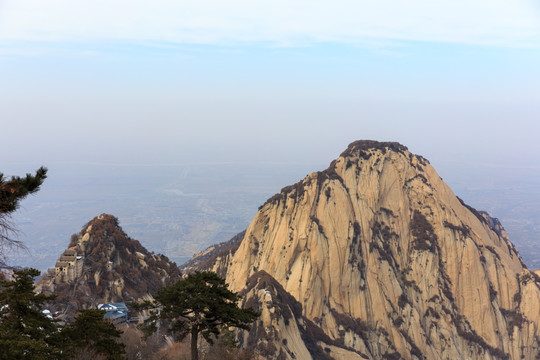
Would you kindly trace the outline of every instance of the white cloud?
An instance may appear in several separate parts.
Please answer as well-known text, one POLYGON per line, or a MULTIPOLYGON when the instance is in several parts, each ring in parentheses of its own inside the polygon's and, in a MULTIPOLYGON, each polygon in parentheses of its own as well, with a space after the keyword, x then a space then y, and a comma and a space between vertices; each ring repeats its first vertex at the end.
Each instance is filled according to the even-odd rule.
POLYGON ((340 0, 332 2, 325 0, 227 0, 145 0, 0 0, 0 39, 15 41, 35 41, 78 42, 107 40, 211 44, 239 44, 261 42, 273 44, 300 45, 323 41, 361 43, 377 40, 404 40, 463 43, 508 46, 540 46, 540 10, 535 0, 442 0, 436 1, 414 0, 405 1, 389 0, 340 0))

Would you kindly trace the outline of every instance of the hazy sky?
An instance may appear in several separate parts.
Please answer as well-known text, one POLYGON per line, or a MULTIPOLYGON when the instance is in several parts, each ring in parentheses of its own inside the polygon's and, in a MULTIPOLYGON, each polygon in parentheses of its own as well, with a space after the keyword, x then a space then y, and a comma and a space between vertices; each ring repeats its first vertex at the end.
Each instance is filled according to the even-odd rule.
POLYGON ((337 156, 349 142, 358 139, 395 140, 434 161, 482 161, 502 165, 515 161, 518 153, 521 166, 540 167, 540 6, 537 1, 507 0, 318 1, 173 0, 169 1, 113 0, 0 0, 0 160, 3 165, 23 163, 32 166, 68 162, 121 163, 165 163, 247 161, 286 163, 308 162, 326 163, 337 156))

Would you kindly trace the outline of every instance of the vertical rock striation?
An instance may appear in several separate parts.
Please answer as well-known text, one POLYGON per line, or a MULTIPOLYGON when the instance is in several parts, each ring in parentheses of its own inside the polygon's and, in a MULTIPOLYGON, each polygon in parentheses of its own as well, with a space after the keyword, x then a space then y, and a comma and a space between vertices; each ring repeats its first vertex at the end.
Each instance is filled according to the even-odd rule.
POLYGON ((268 334, 267 343, 274 341, 275 350, 266 352, 265 357, 283 359, 304 358, 306 348, 313 358, 359 359, 537 359, 540 355, 540 277, 527 269, 499 222, 463 203, 442 180, 427 160, 397 143, 368 141, 353 142, 325 171, 312 173, 296 184, 286 187, 261 206, 237 249, 213 260, 213 266, 225 274, 232 290, 245 292, 246 300, 263 312, 262 323, 268 334), (283 294, 276 299, 278 293, 285 293, 295 300, 294 323, 269 311, 269 301, 279 307, 285 306, 283 294), (274 281, 268 294, 257 283, 271 284, 270 278, 274 281), (314 345, 305 340, 308 333, 315 337, 314 345))

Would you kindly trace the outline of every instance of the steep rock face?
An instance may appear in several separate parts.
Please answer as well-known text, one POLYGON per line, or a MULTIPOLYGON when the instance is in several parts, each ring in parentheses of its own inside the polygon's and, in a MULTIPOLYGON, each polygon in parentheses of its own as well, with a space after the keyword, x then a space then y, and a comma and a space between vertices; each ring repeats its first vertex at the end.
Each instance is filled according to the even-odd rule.
MULTIPOLYGON (((301 305, 303 317, 311 321, 333 342, 335 352, 345 350, 369 358, 440 359, 535 359, 539 353, 540 299, 539 276, 526 269, 520 257, 498 222, 464 204, 441 179, 427 160, 411 153, 401 144, 360 141, 352 143, 325 171, 311 174, 297 184, 285 188, 261 206, 234 255, 225 263, 227 280, 234 291, 242 291, 248 286, 250 277, 263 270, 301 305)), ((275 358, 293 358, 288 352, 275 352, 275 358)), ((275 323, 273 329, 283 329, 283 325, 275 323)))
POLYGON ((312 353, 318 354, 320 358, 331 359, 326 356, 322 347, 317 341, 324 340, 328 343, 334 343, 327 336, 310 321, 302 315, 302 307, 291 295, 287 293, 277 281, 263 271, 259 271, 250 277, 246 286, 242 293, 244 300, 243 306, 252 308, 261 313, 260 320, 247 332, 241 334, 240 338, 248 348, 255 350, 258 355, 267 358, 271 358, 277 354, 278 359, 290 357, 300 359, 308 359, 312 353))
POLYGON ((82 274, 72 281, 62 281, 51 271, 47 274, 43 275, 36 286, 38 291, 57 294, 54 307, 71 314, 77 308, 95 307, 98 303, 117 302, 124 302, 140 300, 154 293, 164 286, 172 283, 180 278, 180 271, 174 262, 170 262, 166 256, 151 253, 142 246, 139 241, 131 239, 119 226, 118 219, 111 215, 103 214, 89 221, 78 235, 73 236, 67 249, 78 254, 82 262, 82 274))
POLYGON ((194 271, 203 271, 207 270, 215 272, 220 276, 225 277, 228 266, 232 257, 238 248, 245 235, 245 230, 244 230, 229 240, 209 247, 203 251, 197 253, 188 261, 180 266, 180 270, 184 273, 188 273, 194 271))

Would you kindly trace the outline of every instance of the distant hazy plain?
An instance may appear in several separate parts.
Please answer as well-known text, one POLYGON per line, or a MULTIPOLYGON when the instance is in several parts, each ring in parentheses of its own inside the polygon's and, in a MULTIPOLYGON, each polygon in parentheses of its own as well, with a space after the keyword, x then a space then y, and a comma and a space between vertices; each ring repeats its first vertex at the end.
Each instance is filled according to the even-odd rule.
MULTIPOLYGON (((185 261, 198 251, 212 244, 225 241, 247 227, 261 204, 280 189, 301 179, 310 172, 326 168, 328 163, 294 165, 272 164, 209 164, 162 166, 60 165, 50 166, 50 175, 40 192, 24 201, 14 220, 20 231, 19 238, 27 244, 30 252, 9 253, 9 265, 32 266, 43 270, 53 266, 60 253, 67 247, 71 233, 77 233, 92 218, 102 213, 109 213, 118 217, 121 225, 128 235, 138 240, 151 251, 163 253, 179 264, 185 261)), ((500 219, 530 268, 540 268, 540 169, 511 169, 499 167, 469 165, 461 163, 434 164, 441 176, 463 200, 475 208, 488 211, 491 215, 500 219)), ((29 169, 9 169, 21 174, 29 169)))

